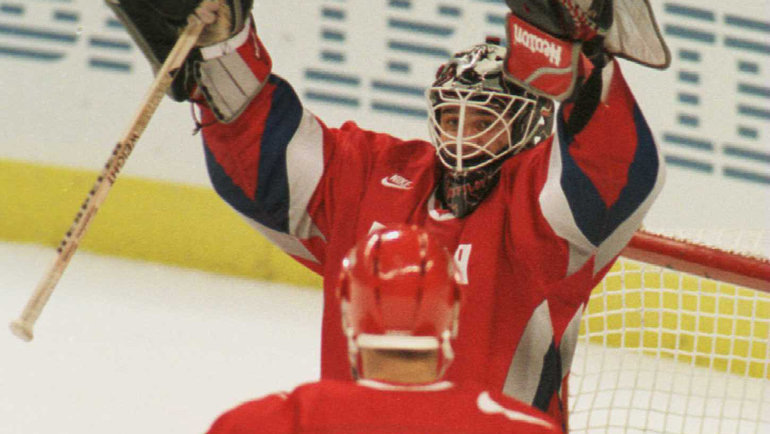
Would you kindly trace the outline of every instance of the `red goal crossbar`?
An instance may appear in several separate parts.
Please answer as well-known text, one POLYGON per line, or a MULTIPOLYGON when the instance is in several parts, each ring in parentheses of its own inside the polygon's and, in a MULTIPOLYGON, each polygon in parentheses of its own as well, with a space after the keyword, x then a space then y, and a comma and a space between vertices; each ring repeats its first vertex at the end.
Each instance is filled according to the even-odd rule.
POLYGON ((641 261, 668 268, 766 292, 770 292, 770 260, 761 257, 723 250, 702 244, 639 230, 635 234, 621 255, 630 259, 641 261))

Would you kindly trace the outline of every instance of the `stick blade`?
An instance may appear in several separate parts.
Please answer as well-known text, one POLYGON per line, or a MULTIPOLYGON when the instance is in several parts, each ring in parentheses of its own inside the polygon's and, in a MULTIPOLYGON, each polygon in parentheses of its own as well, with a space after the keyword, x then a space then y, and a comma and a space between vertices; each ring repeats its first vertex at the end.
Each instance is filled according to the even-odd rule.
POLYGON ((10 329, 13 334, 20 339, 26 342, 30 342, 33 338, 33 333, 31 325, 28 323, 19 319, 17 319, 10 323, 10 329))

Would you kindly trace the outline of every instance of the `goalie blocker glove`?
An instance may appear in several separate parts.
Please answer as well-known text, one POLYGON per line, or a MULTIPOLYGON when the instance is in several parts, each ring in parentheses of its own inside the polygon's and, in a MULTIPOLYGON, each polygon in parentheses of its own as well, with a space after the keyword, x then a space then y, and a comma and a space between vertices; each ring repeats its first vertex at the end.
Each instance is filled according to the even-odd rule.
POLYGON ((660 33, 655 17, 648 0, 505 0, 513 14, 552 35, 565 40, 588 41, 600 36, 604 49, 607 53, 633 61, 649 67, 664 69, 670 65, 670 53, 660 33))
POLYGON ((539 95, 563 101, 574 93, 578 75, 579 60, 581 51, 595 66, 602 68, 607 61, 607 54, 622 57, 650 67, 665 69, 670 63, 670 53, 660 33, 652 11, 647 0, 505 0, 512 13, 507 16, 507 28, 509 44, 505 70, 512 80, 539 95))
POLYGON ((507 30, 508 48, 504 64, 504 72, 512 81, 537 95, 560 101, 564 100, 572 95, 577 80, 579 55, 582 43, 561 39, 529 23, 515 15, 507 14, 507 30))
MULTIPOLYGON (((154 74, 159 70, 176 42, 181 31, 187 23, 187 18, 201 4, 201 0, 105 0, 141 50, 150 63, 154 74)), ((217 21, 205 29, 198 45, 207 45, 222 41, 238 33, 246 25, 252 6, 252 0, 217 0, 219 7, 217 21)), ((200 50, 195 49, 191 52, 183 67, 179 70, 169 91, 169 95, 176 101, 184 101, 189 99, 197 84, 195 69, 202 60, 200 50)))

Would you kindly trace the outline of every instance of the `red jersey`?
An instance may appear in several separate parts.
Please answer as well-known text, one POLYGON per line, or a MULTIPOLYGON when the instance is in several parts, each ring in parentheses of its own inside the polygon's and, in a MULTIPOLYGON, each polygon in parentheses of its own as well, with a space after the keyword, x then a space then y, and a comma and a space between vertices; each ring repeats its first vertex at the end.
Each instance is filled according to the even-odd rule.
POLYGON ((544 413, 515 400, 478 388, 459 388, 448 382, 434 383, 422 386, 399 386, 364 380, 357 383, 345 381, 324 380, 298 387, 290 394, 280 393, 242 404, 219 417, 209 430, 208 434, 287 433, 361 433, 373 434, 396 433, 540 433, 550 434, 563 432, 544 413))
POLYGON ((573 137, 563 127, 573 105, 564 103, 557 114, 555 135, 532 148, 510 157, 502 164, 499 182, 474 212, 459 220, 435 200, 442 169, 431 144, 421 140, 405 141, 386 134, 367 131, 350 122, 332 129, 304 108, 290 84, 270 71, 270 59, 252 31, 247 41, 236 50, 240 60, 263 86, 236 120, 217 124, 211 111, 201 104, 204 143, 209 173, 216 192, 260 232, 291 256, 324 277, 324 307, 322 336, 321 377, 328 379, 350 379, 346 342, 342 332, 339 307, 334 291, 343 255, 374 228, 395 223, 418 224, 435 234, 454 254, 463 278, 465 299, 455 346, 457 356, 445 378, 461 383, 472 380, 564 419, 565 386, 579 330, 579 321, 589 295, 636 230, 661 187, 663 179, 663 163, 651 133, 615 61, 606 66, 604 98, 585 128, 573 137))

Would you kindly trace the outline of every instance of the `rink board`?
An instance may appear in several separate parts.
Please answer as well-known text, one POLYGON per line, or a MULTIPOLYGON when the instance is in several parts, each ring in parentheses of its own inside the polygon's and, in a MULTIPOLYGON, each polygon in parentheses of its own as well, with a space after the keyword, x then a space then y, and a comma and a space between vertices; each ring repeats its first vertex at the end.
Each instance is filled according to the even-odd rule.
MULTIPOLYGON (((113 187, 85 236, 80 248, 97 253, 144 260, 226 274, 287 283, 300 286, 320 286, 320 278, 271 245, 223 202, 210 188, 121 176, 113 187)), ((11 194, 0 195, 0 239, 15 242, 38 243, 54 247, 60 242, 97 177, 98 172, 46 166, 0 159, 0 185, 14 185, 17 189, 11 194)))

